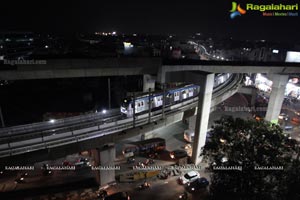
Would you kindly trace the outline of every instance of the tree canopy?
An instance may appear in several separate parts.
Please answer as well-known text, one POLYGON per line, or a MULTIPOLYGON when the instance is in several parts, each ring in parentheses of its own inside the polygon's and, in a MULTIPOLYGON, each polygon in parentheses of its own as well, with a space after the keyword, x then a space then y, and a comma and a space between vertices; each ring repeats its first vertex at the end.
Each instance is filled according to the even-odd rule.
POLYGON ((275 200, 287 199, 291 200, 296 199, 300 199, 300 182, 299 147, 296 140, 292 139, 289 134, 284 134, 280 127, 265 121, 245 120, 238 118, 226 117, 216 121, 202 152, 203 157, 209 164, 212 173, 210 191, 211 199, 254 199, 275 200))

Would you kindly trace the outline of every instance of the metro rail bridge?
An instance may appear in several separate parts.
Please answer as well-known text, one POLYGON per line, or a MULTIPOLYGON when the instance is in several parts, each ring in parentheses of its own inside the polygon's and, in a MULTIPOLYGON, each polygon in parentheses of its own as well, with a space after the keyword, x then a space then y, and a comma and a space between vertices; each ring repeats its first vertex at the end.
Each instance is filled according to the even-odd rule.
POLYGON ((295 74, 300 73, 300 63, 231 62, 202 61, 180 60, 163 61, 159 58, 106 58, 102 59, 53 59, 47 60, 47 65, 30 65, 8 66, 1 68, 0 80, 8 80, 83 77, 139 75, 144 75, 144 91, 148 88, 153 88, 153 80, 162 85, 169 82, 183 82, 188 81, 192 82, 199 79, 199 77, 204 77, 201 87, 203 88, 201 96, 171 106, 165 109, 165 117, 162 117, 162 110, 152 111, 150 119, 147 114, 137 116, 136 121, 132 118, 122 119, 118 110, 113 110, 104 116, 100 113, 60 120, 52 124, 48 122, 22 126, 0 129, 0 160, 9 160, 18 155, 22 156, 29 155, 35 152, 42 151, 49 156, 61 156, 62 152, 67 153, 73 153, 90 148, 95 148, 100 145, 118 141, 134 135, 138 135, 154 129, 163 126, 182 120, 186 113, 196 107, 198 108, 197 121, 201 121, 196 128, 195 133, 199 132, 201 142, 195 142, 193 150, 198 158, 201 147, 205 141, 205 137, 209 115, 209 110, 235 93, 241 85, 243 73, 267 73, 273 81, 272 90, 265 119, 272 122, 277 119, 280 112, 284 96, 285 86, 289 78, 295 74), (214 73, 236 73, 228 81, 216 88, 213 88, 214 77, 214 73))
MULTIPOLYGON (((182 120, 184 112, 197 107, 198 96, 194 98, 190 99, 165 108, 165 118, 162 117, 162 110, 158 110, 151 112, 151 118, 149 123, 148 114, 136 115, 135 125, 132 118, 124 118, 121 114, 119 109, 114 109, 109 111, 105 114, 101 113, 95 113, 58 120, 53 123, 49 121, 26 125, 4 128, 0 129, 0 157, 2 161, 17 155, 28 154, 41 150, 46 150, 48 152, 57 147, 61 147, 76 143, 80 146, 80 143, 89 141, 91 142, 97 138, 110 138, 108 139, 104 139, 105 143, 115 142, 130 136, 133 134, 127 134, 131 129, 135 129, 147 125, 153 125, 152 130, 182 120)), ((212 110, 217 105, 237 92, 243 81, 243 74, 232 74, 229 79, 215 88, 213 94, 212 110)), ((93 148, 93 145, 89 145, 89 148, 93 148)))

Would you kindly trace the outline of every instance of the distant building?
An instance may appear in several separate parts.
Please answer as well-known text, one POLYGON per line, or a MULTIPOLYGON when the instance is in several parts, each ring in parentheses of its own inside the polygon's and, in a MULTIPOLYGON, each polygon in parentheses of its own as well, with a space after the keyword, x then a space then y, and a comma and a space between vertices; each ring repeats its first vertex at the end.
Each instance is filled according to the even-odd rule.
POLYGON ((25 58, 29 56, 33 53, 34 49, 34 34, 30 32, 0 32, 0 57, 3 59, 21 59, 25 58))

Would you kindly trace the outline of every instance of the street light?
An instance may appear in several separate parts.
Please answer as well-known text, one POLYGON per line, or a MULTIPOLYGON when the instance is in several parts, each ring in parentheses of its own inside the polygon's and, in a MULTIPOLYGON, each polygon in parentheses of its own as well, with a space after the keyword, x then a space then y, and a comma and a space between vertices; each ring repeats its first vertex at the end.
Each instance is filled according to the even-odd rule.
POLYGON ((50 119, 49 122, 53 124, 54 122, 55 124, 55 119, 50 119))
POLYGON ((104 109, 103 111, 102 109, 102 114, 106 114, 107 112, 108 111, 104 109))

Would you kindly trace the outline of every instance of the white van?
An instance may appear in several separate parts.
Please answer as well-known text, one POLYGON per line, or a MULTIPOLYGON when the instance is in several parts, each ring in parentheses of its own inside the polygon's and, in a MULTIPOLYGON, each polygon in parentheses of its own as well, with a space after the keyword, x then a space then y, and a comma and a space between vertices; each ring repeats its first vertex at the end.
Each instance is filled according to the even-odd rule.
POLYGON ((184 140, 191 143, 192 142, 194 141, 194 130, 193 130, 188 129, 184 131, 184 140))
MULTIPOLYGON (((188 129, 184 131, 184 140, 190 143, 192 143, 194 140, 194 134, 195 136, 194 130, 193 130, 188 129)), ((207 130, 207 134, 206 136, 207 138, 211 137, 211 133, 209 133, 213 130, 211 128, 207 130)))

